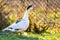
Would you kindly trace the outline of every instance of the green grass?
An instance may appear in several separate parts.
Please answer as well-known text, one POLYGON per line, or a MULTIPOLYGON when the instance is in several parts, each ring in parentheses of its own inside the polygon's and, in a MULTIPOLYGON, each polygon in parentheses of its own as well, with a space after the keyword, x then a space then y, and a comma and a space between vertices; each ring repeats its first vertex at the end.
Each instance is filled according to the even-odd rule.
POLYGON ((0 40, 60 40, 60 34, 58 33, 59 34, 54 34, 44 33, 38 34, 29 32, 28 31, 27 36, 18 35, 14 33, 10 33, 10 32, 7 34, 3 34, 5 33, 0 32, 0 40))

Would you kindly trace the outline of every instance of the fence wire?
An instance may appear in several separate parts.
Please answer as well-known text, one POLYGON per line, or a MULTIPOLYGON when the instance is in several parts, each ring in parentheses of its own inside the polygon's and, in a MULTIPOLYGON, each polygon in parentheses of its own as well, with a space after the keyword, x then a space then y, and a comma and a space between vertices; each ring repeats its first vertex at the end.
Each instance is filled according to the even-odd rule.
MULTIPOLYGON (((58 26, 59 27, 60 26, 60 0, 0 0, 0 14, 5 16, 9 16, 11 13, 17 14, 19 19, 22 18, 25 11, 26 11, 26 9, 30 4, 33 4, 34 7, 33 10, 29 13, 30 25, 32 28, 31 28, 30 31, 31 29, 34 29, 35 26, 37 26, 37 28, 39 28, 39 30, 41 30, 41 28, 44 28, 47 24, 49 27, 55 27, 55 26, 58 26), (43 26, 44 25, 44 26, 43 26), (33 26, 33 27, 32 26, 33 26)), ((2 23, 1 25, 3 26, 2 24, 4 24, 2 23, 4 21, 3 18, 0 18, 0 20, 3 20, 3 21, 1 21, 0 23, 2 23)))

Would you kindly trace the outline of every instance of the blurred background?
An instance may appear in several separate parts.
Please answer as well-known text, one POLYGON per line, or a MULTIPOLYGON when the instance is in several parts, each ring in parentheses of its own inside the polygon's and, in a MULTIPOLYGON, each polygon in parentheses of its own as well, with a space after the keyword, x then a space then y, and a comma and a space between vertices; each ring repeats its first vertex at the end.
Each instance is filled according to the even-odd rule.
POLYGON ((0 30, 6 27, 11 24, 17 20, 20 20, 23 16, 25 12, 27 7, 31 4, 33 4, 33 8, 34 7, 32 11, 30 11, 29 16, 30 23, 29 28, 25 31, 30 32, 40 33, 44 32, 53 34, 58 33, 60 33, 60 0, 0 0, 0 30))

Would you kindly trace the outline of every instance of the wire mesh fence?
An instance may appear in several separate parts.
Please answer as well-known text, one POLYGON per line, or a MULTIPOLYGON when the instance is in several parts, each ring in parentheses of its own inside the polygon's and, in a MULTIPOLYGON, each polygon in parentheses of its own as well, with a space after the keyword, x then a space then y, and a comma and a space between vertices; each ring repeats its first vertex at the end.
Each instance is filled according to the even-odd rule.
MULTIPOLYGON (((0 19, 1 21, 0 21, 1 26, 3 27, 3 26, 6 27, 7 26, 7 24, 9 24, 9 23, 7 23, 7 20, 8 22, 11 22, 10 18, 9 20, 7 18, 9 15, 14 14, 17 15, 18 19, 21 19, 23 17, 25 11, 28 5, 29 6, 30 4, 33 4, 34 7, 33 10, 29 13, 30 25, 29 29, 28 29, 29 31, 34 31, 35 30, 35 31, 38 30, 38 31, 44 31, 44 30, 48 29, 48 30, 51 30, 51 29, 57 32, 58 31, 59 32, 59 30, 57 30, 57 31, 52 28, 56 28, 57 27, 57 29, 60 28, 60 0, 2 0, 0 1, 0 16, 2 17, 0 19), (5 24, 6 22, 7 24, 5 24), (50 27, 49 29, 48 27, 50 27), (1 16, 2 15, 2 16, 1 16), (4 17, 4 18, 3 17, 4 17), (5 18, 5 19, 4 19, 5 18), (6 26, 5 26, 6 25, 6 26)), ((17 19, 15 19, 13 21, 17 19)), ((16 18, 16 17, 13 17, 16 18)), ((11 17, 12 18, 12 17, 11 17)))

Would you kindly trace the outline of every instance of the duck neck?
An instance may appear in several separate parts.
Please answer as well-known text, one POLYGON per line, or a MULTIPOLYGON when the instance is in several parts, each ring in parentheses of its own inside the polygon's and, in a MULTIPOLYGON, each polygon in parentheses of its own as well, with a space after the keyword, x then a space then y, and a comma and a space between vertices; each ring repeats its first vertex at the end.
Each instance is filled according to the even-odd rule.
POLYGON ((26 11, 22 19, 28 19, 28 14, 30 10, 26 10, 26 11))

